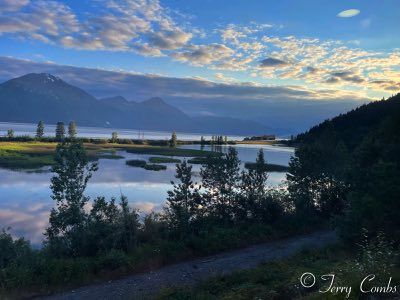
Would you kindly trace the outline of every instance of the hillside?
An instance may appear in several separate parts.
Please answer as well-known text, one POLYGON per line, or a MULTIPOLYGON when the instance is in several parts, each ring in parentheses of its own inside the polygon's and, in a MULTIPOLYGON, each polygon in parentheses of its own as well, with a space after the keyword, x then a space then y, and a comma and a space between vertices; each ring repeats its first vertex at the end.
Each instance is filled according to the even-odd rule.
POLYGON ((400 118, 400 93, 388 99, 369 103, 370 104, 365 104, 344 114, 338 116, 313 127, 308 131, 296 137, 295 142, 298 143, 310 144, 319 140, 323 137, 330 133, 335 135, 335 139, 343 141, 348 148, 353 149, 369 134, 380 127, 386 120, 393 118, 400 118))
POLYGON ((149 130, 160 130, 223 134, 239 134, 243 135, 272 133, 267 128, 256 122, 244 120, 217 117, 199 118, 192 118, 177 108, 167 103, 160 98, 153 98, 140 102, 129 101, 120 96, 103 99, 98 99, 81 89, 65 82, 61 79, 50 74, 38 74, 32 73, 8 81, 0 85, 0 122, 30 122, 35 123, 42 119, 45 123, 54 124, 59 121, 69 122, 71 119, 84 126, 107 127, 149 130))

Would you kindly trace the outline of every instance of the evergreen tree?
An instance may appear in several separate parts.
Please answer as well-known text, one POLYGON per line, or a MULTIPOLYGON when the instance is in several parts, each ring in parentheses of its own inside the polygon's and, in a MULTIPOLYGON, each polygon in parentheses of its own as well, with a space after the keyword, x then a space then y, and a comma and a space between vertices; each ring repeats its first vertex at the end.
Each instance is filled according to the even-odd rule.
POLYGON ((85 189, 89 180, 97 169, 97 163, 89 163, 86 152, 82 143, 77 141, 68 142, 64 141, 57 145, 56 151, 54 159, 55 163, 51 170, 55 174, 51 180, 52 199, 56 202, 56 207, 51 210, 49 222, 49 226, 46 231, 47 242, 51 250, 55 253, 61 255, 77 256, 86 254, 84 248, 83 242, 85 241, 85 224, 87 216, 83 208, 89 199, 84 194, 85 189))
POLYGON ((8 129, 7 132, 7 137, 10 139, 14 138, 14 130, 12 129, 8 129))
POLYGON ((235 207, 234 207, 240 180, 240 161, 236 149, 230 146, 227 153, 223 157, 213 158, 210 159, 209 163, 202 167, 200 173, 202 177, 203 186, 207 189, 205 196, 209 211, 210 211, 218 218, 226 222, 232 220, 233 218, 235 207))
POLYGON ((173 184, 173 190, 168 192, 166 212, 167 218, 170 225, 177 234, 182 236, 189 233, 193 229, 191 225, 201 217, 200 210, 201 204, 201 198, 199 192, 200 187, 196 187, 196 183, 193 183, 191 174, 192 166, 188 164, 185 159, 183 162, 176 165, 176 173, 175 177, 179 180, 179 183, 170 182, 173 184))
POLYGON ((269 197, 267 185, 268 174, 266 170, 266 163, 262 149, 260 149, 257 156, 255 167, 243 172, 242 171, 241 194, 237 204, 239 213, 238 219, 244 219, 251 218, 254 220, 262 222, 270 222, 273 214, 275 216, 279 206, 274 201, 273 197, 269 197))
POLYGON ((119 219, 119 225, 117 233, 119 237, 119 248, 127 252, 131 251, 136 244, 137 240, 137 232, 140 225, 139 220, 139 216, 136 210, 130 208, 128 204, 128 199, 122 195, 120 205, 121 207, 121 211, 119 219))
POLYGON ((111 142, 113 143, 117 143, 118 141, 118 132, 112 132, 111 138, 111 142))
POLYGON ((63 122, 57 122, 55 135, 57 140, 62 140, 65 136, 65 127, 63 122))
POLYGON ((43 138, 44 134, 44 123, 43 121, 39 121, 37 125, 36 134, 36 138, 39 139, 43 138))
POLYGON ((171 136, 171 138, 169 142, 169 146, 172 147, 176 147, 177 145, 177 136, 175 131, 174 130, 171 136))
POLYGON ((71 121, 69 124, 68 128, 68 132, 69 138, 75 138, 77 133, 77 127, 75 121, 71 121))

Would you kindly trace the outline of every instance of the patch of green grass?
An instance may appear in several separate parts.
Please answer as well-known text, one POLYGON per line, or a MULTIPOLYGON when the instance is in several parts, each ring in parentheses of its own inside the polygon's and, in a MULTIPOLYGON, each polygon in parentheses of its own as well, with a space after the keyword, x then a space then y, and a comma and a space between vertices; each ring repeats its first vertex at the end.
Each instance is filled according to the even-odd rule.
POLYGON ((128 165, 132 167, 137 167, 144 168, 146 166, 147 162, 144 160, 127 160, 126 163, 126 165, 128 165))
POLYGON ((165 170, 168 168, 164 165, 154 164, 149 164, 144 160, 128 160, 127 159, 126 164, 132 167, 137 167, 142 168, 146 170, 157 171, 165 170))
POLYGON ((97 156, 97 158, 102 159, 124 159, 125 157, 120 155, 114 154, 101 154, 97 156))
POLYGON ((193 158, 188 160, 187 162, 191 164, 207 164, 209 161, 210 160, 206 157, 195 157, 193 158))
MULTIPOLYGON (((286 172, 290 169, 289 168, 288 166, 273 164, 264 164, 263 170, 264 169, 265 171, 274 172, 286 172)), ((255 169, 256 165, 256 163, 246 162, 245 164, 245 168, 250 169, 255 169)))
POLYGON ((179 163, 182 161, 179 159, 177 159, 169 157, 150 157, 149 160, 149 162, 154 163, 179 163))
POLYGON ((156 171, 166 170, 168 168, 164 165, 156 164, 146 164, 143 168, 147 170, 156 171))
POLYGON ((0 152, 0 167, 8 169, 30 169, 39 168, 45 166, 51 166, 54 162, 52 155, 34 155, 15 153, 4 152, 0 152))
POLYGON ((206 157, 210 156, 217 157, 223 155, 220 153, 209 151, 189 149, 174 148, 162 147, 151 147, 145 146, 143 147, 137 147, 126 149, 126 151, 130 153, 141 154, 145 154, 165 156, 169 156, 190 157, 206 157))

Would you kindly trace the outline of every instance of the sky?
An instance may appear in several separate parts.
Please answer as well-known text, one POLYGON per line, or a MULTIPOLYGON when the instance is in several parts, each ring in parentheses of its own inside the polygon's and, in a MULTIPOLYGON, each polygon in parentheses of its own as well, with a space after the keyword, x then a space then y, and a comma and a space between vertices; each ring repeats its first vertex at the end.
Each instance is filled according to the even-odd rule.
POLYGON ((78 85, 99 98, 120 94, 129 100, 142 101, 147 97, 160 96, 190 114, 243 116, 268 123, 297 118, 302 120, 289 126, 305 126, 368 101, 380 99, 400 92, 400 24, 398 0, 329 0, 253 0, 249 1, 237 0, 81 0, 47 1, 35 0, 0 0, 0 82, 31 72, 51 72, 69 82, 78 85))

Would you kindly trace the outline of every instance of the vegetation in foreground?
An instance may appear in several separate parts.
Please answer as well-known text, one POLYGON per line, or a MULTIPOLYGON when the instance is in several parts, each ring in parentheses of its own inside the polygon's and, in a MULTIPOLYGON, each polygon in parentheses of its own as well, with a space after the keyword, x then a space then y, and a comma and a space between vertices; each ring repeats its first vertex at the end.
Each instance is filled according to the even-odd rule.
MULTIPOLYGON (((298 265, 322 272, 330 266, 351 283, 371 270, 380 274, 398 274, 399 262, 397 256, 400 239, 400 210, 398 198, 400 185, 400 94, 387 101, 390 108, 384 116, 368 109, 376 106, 381 113, 383 107, 375 103, 340 117, 341 122, 330 120, 298 139, 299 145, 290 163, 286 187, 271 190, 266 187, 268 176, 262 151, 258 155, 255 168, 240 171, 236 150, 231 147, 225 155, 212 157, 213 163, 202 165, 200 183, 192 182, 191 167, 184 159, 176 168, 176 181, 168 195, 166 206, 162 214, 150 214, 140 221, 136 211, 130 209, 123 197, 117 205, 115 200, 106 201, 103 196, 95 199, 90 212, 83 209, 89 200, 83 193, 96 165, 87 159, 83 144, 76 140, 63 141, 57 148, 52 185, 53 197, 57 205, 52 212, 43 250, 32 250, 28 242, 21 239, 15 240, 5 231, 0 237, 0 269, 0 289, 5 295, 16 289, 23 290, 81 283, 108 270, 130 271, 200 255, 314 229, 317 225, 329 219, 338 230, 342 239, 350 247, 365 241, 363 249, 357 252, 362 261, 352 271, 344 268, 354 268, 352 256, 345 251, 342 258, 335 249, 334 256, 308 253, 278 270, 279 263, 269 266, 278 272, 273 274, 262 268, 210 281, 214 291, 202 286, 200 290, 177 292, 184 300, 191 296, 206 300, 210 293, 224 299, 230 299, 234 293, 243 297, 258 296, 274 287, 279 299, 296 296, 296 288, 285 294, 277 278, 291 287, 293 276, 290 270, 298 265), (361 123, 359 130, 351 131, 351 125, 361 123), (366 124, 375 125, 364 132, 366 124), (365 134, 359 137, 360 127, 365 134), (342 262, 334 261, 338 257, 342 262)), ((154 155, 181 156, 170 153, 183 149, 146 147, 131 150, 141 153, 149 148, 154 155)), ((200 150, 187 156, 206 157, 200 150)), ((309 297, 321 298, 315 290, 309 297)))
MULTIPOLYGON (((357 249, 350 249, 339 244, 331 246, 318 250, 305 250, 291 258, 283 260, 269 262, 262 264, 256 268, 238 272, 228 275, 215 276, 198 284, 191 288, 182 288, 166 289, 156 296, 156 300, 173 299, 178 300, 201 299, 241 300, 254 299, 363 299, 371 295, 363 294, 360 290, 360 284, 367 275, 374 274, 377 278, 372 282, 367 282, 364 286, 364 290, 369 290, 373 286, 379 286, 386 287, 390 276, 392 276, 392 287, 400 281, 400 266, 394 263, 398 258, 398 254, 392 251, 391 246, 384 237, 380 237, 364 243, 357 249), (299 277, 306 272, 314 274, 316 278, 316 284, 311 288, 306 288, 301 285, 299 277), (348 291, 337 292, 328 289, 332 278, 327 276, 325 281, 320 276, 335 274, 334 286, 342 286, 351 287, 351 291, 347 297, 348 291)), ((395 290, 385 295, 390 297, 396 295, 395 290)))
MULTIPOLYGON (((184 160, 177 165, 176 181, 168 195, 166 206, 162 214, 150 214, 141 219, 137 211, 130 208, 126 198, 107 200, 100 196, 92 201, 91 209, 87 212, 84 208, 90 199, 84 195, 85 188, 92 175, 97 169, 97 163, 90 160, 83 143, 74 139, 67 139, 58 144, 55 154, 52 170, 54 175, 51 181, 52 198, 57 205, 51 212, 49 225, 45 233, 46 238, 41 250, 35 250, 30 247, 29 242, 23 239, 14 240, 8 232, 3 232, 0 236, 0 248, 5 250, 0 252, 0 289, 2 293, 10 295, 18 286, 19 293, 32 291, 42 293, 54 288, 89 282, 93 277, 110 276, 105 274, 123 274, 137 270, 141 270, 197 256, 204 255, 290 235, 298 232, 298 226, 291 225, 295 222, 292 214, 284 210, 284 191, 273 191, 266 188, 267 173, 261 168, 240 172, 239 163, 236 152, 232 147, 224 157, 214 157, 215 163, 202 166, 203 189, 191 179, 191 166, 184 160), (251 182, 251 189, 243 182, 251 182)), ((259 162, 264 164, 263 152, 259 152, 259 162)))

